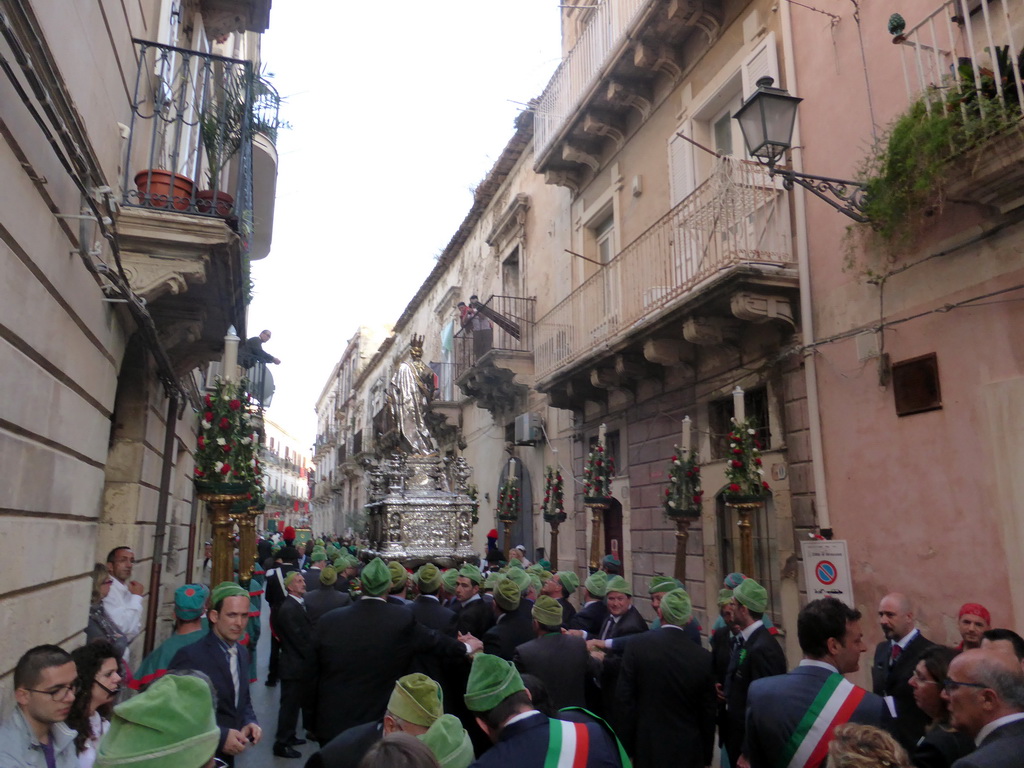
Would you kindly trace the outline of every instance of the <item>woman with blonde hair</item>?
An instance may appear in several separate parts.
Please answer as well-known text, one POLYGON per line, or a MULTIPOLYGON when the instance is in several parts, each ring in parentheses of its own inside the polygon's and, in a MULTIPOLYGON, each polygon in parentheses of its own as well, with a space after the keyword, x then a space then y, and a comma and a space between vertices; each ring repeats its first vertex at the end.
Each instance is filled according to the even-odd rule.
POLYGON ((845 723, 836 728, 828 750, 828 768, 910 768, 909 759, 906 752, 891 735, 874 726, 845 723))

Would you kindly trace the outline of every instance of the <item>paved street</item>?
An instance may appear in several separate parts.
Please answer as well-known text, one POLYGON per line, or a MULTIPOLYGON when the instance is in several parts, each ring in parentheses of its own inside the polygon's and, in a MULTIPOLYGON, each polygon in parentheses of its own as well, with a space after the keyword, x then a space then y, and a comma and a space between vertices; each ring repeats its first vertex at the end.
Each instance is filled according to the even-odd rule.
MULTIPOLYGON (((259 744, 252 747, 236 760, 236 767, 241 768, 302 768, 306 759, 316 751, 317 745, 311 742, 295 748, 303 754, 303 759, 289 759, 274 757, 272 750, 277 723, 280 687, 269 688, 264 685, 271 639, 269 625, 269 608, 264 602, 262 614, 262 629, 257 651, 259 679, 251 685, 251 694, 257 716, 263 731, 263 738, 259 744)), ((305 733, 300 715, 300 727, 298 731, 301 738, 305 733)))

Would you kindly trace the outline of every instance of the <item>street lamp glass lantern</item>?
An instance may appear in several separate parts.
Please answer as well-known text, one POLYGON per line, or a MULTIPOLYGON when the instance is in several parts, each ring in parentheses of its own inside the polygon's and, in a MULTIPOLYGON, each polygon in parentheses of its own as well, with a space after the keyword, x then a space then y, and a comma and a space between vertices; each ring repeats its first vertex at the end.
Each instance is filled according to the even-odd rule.
POLYGON ((797 107, 802 99, 790 95, 786 90, 772 87, 774 80, 770 77, 762 77, 757 82, 757 89, 746 101, 734 116, 738 120, 749 155, 757 158, 772 168, 786 150, 791 147, 797 107))

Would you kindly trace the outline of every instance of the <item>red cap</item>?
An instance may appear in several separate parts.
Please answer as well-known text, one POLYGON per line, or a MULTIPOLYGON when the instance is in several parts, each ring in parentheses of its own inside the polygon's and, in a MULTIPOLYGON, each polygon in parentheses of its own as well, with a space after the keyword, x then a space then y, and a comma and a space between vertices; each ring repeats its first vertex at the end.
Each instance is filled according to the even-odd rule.
POLYGON ((491 529, 489 533, 487 534, 487 538, 492 539, 497 539, 498 537, 498 533, 496 529, 491 529))
POLYGON ((283 538, 287 541, 294 541, 296 535, 293 527, 289 526, 284 529, 283 538))

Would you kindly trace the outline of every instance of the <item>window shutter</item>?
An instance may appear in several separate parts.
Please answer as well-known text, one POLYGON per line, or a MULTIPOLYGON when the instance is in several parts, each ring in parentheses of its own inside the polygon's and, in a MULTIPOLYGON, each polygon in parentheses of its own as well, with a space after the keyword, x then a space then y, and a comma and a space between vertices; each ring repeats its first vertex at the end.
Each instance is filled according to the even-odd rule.
MULTIPOLYGON (((669 165, 671 206, 674 207, 695 190, 693 145, 687 141, 674 134, 669 141, 669 165)), ((691 136, 691 121, 685 121, 677 130, 687 136, 691 136)))
POLYGON ((769 32, 754 48, 750 54, 745 58, 741 66, 743 97, 745 101, 756 89, 757 80, 765 76, 773 77, 775 87, 781 87, 777 51, 774 32, 769 32))

